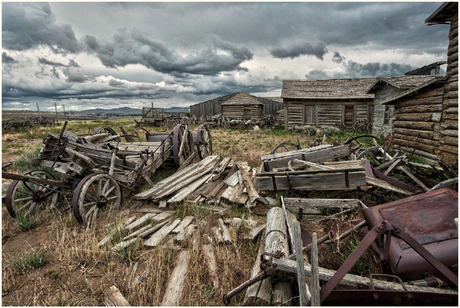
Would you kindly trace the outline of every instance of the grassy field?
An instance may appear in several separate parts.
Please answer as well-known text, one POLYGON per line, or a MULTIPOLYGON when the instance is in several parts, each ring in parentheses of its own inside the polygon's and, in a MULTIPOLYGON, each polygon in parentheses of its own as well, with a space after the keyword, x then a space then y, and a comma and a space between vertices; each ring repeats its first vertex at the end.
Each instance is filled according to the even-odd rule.
MULTIPOLYGON (((103 292, 114 284, 118 287, 131 305, 151 306, 160 304, 179 252, 168 244, 148 251, 139 245, 116 253, 111 251, 112 243, 100 249, 97 244, 109 231, 111 223, 123 221, 136 214, 135 208, 138 204, 126 197, 120 209, 114 216, 101 217, 93 228, 86 229, 78 224, 70 211, 62 210, 72 202, 66 197, 60 200, 61 210, 50 210, 41 216, 36 223, 25 227, 12 219, 3 205, 2 212, 2 293, 3 305, 19 305, 63 306, 82 305, 86 306, 103 305, 103 292), (134 278, 141 275, 148 267, 149 273, 141 283, 133 284, 134 278)), ((180 306, 223 306, 222 296, 248 279, 257 253, 258 244, 236 241, 231 245, 220 246, 213 244, 220 277, 220 288, 213 289, 200 246, 189 242, 184 243, 182 249, 190 249, 189 267, 180 306)), ((261 164, 260 157, 269 153, 278 143, 288 141, 296 144, 298 139, 302 148, 312 146, 322 135, 309 137, 306 133, 286 132, 280 128, 267 131, 255 131, 236 129, 211 129, 214 153, 222 157, 230 156, 237 161, 246 161, 252 168, 261 164)), ((39 148, 48 131, 58 133, 61 127, 57 125, 51 128, 47 127, 2 135, 2 161, 15 161, 9 172, 22 172, 31 168, 28 163, 39 148)), ((174 217, 195 216, 195 222, 199 224, 199 239, 211 234, 209 229, 217 224, 217 218, 205 208, 186 204, 176 207, 174 217)), ((78 134, 91 133, 96 127, 107 125, 119 132, 122 125, 129 133, 134 130, 134 120, 111 121, 70 121, 66 129, 78 134)), ((360 132, 340 132, 325 138, 328 143, 334 142, 343 143, 347 138, 361 134, 360 132)), ((234 206, 223 218, 242 217, 245 209, 234 206)), ((172 173, 167 171, 159 171, 152 176, 152 181, 157 182, 172 173)), ((332 249, 327 258, 340 260, 344 252, 332 249)), ((244 297, 244 291, 232 300, 231 305, 241 305, 244 297)), ((245 215, 253 220, 264 221, 265 216, 245 215)), ((148 128, 152 132, 160 132, 161 128, 148 128)), ((238 239, 237 232, 231 229, 233 238, 238 239)), ((117 234, 118 240, 125 234, 117 234)))

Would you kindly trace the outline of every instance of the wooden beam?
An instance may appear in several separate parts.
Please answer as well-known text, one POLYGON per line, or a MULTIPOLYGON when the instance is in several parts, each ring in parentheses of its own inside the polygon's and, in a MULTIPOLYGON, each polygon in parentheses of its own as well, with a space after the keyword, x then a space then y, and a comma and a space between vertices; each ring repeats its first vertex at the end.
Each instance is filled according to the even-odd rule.
POLYGON ((170 278, 162 301, 161 306, 178 306, 180 301, 186 277, 187 272, 189 251, 185 250, 180 253, 177 260, 176 265, 172 273, 170 278))
POLYGON ((113 285, 104 292, 104 302, 105 306, 131 306, 129 303, 121 293, 119 289, 114 285, 113 285))

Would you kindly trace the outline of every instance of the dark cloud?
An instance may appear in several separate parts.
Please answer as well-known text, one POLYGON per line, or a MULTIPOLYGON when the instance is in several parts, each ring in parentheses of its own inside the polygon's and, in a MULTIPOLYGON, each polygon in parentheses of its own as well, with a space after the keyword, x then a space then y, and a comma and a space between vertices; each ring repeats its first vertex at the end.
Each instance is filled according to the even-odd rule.
POLYGON ((62 63, 50 61, 44 58, 38 58, 38 62, 45 65, 49 65, 55 67, 67 67, 67 65, 62 64, 62 63))
POLYGON ((67 66, 72 67, 77 67, 78 69, 79 65, 79 64, 73 60, 71 58, 69 61, 69 65, 67 66))
POLYGON ((118 81, 114 79, 110 79, 112 80, 109 80, 109 85, 112 86, 119 86, 124 84, 124 82, 118 81))
POLYGON ((244 70, 246 69, 240 66, 244 61, 252 60, 253 55, 245 46, 237 46, 229 42, 221 40, 218 36, 210 36, 207 40, 208 42, 207 47, 198 51, 193 51, 184 56, 178 53, 161 42, 154 40, 135 30, 129 30, 125 28, 119 28, 109 42, 99 42, 95 37, 87 36, 84 40, 88 47, 88 51, 95 52, 97 56, 105 66, 112 68, 121 67, 131 64, 141 64, 158 72, 176 75, 184 74, 215 75, 225 71, 244 70))
POLYGON ((313 44, 306 40, 302 39, 296 40, 289 40, 287 41, 279 47, 276 47, 270 50, 270 54, 274 57, 283 59, 285 58, 289 58, 293 59, 303 55, 311 55, 316 57, 321 60, 323 60, 323 56, 327 53, 326 45, 322 42, 318 42, 313 44))
POLYGON ((335 63, 342 63, 345 59, 345 57, 341 56, 339 52, 335 51, 334 52, 332 60, 335 63))
POLYGON ((57 23, 56 18, 52 12, 49 3, 18 3, 4 2, 2 5, 2 47, 6 49, 21 51, 30 49, 41 46, 47 46, 57 53, 61 53, 65 54, 69 52, 74 53, 81 51, 80 43, 77 40, 71 26, 67 24, 61 24, 57 23))
POLYGON ((305 77, 310 80, 328 79, 351 78, 381 77, 403 76, 407 72, 415 68, 410 65, 406 64, 392 63, 388 63, 372 62, 363 64, 353 61, 349 61, 347 62, 343 62, 342 64, 346 72, 332 73, 332 74, 326 71, 318 70, 312 70, 307 74, 305 74, 305 77))
POLYGON ((2 55, 2 63, 5 64, 10 64, 18 62, 12 58, 14 57, 8 56, 6 52, 3 52, 2 55))
POLYGON ((407 64, 389 63, 384 63, 374 62, 370 63, 362 64, 352 61, 348 61, 345 66, 347 74, 351 77, 382 77, 399 76, 403 76, 407 72, 415 68, 407 64))
POLYGON ((67 76, 66 82, 71 83, 83 83, 90 80, 90 79, 87 75, 80 71, 66 70, 65 72, 66 78, 67 76))

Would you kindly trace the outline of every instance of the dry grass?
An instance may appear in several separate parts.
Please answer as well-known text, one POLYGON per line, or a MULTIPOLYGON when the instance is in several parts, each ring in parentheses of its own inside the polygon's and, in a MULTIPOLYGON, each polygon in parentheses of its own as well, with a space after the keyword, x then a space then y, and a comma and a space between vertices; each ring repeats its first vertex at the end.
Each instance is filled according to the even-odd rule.
MULTIPOLYGON (((87 230, 78 224, 70 211, 50 211, 44 215, 39 226, 31 231, 21 232, 4 207, 2 223, 2 254, 3 260, 14 257, 33 247, 46 247, 50 260, 46 265, 23 274, 17 274, 6 262, 2 262, 2 289, 4 305, 36 305, 51 306, 66 305, 99 306, 103 305, 104 290, 115 284, 132 306, 153 306, 160 305, 179 252, 168 245, 159 246, 149 251, 142 247, 142 243, 138 244, 137 248, 120 253, 112 253, 111 248, 115 242, 100 248, 96 245, 108 232, 108 225, 124 221, 135 213, 132 209, 133 203, 126 199, 121 209, 113 215, 100 218, 92 228, 87 230), (149 273, 141 283, 134 283, 136 277, 140 276, 148 267, 149 273), (138 267, 134 273, 135 263, 138 267)), ((191 214, 195 215, 195 223, 202 221, 195 235, 197 241, 189 241, 183 244, 182 249, 190 249, 188 270, 180 305, 189 306, 223 306, 222 296, 247 280, 254 262, 258 247, 257 243, 237 242, 238 234, 230 227, 235 242, 230 245, 222 245, 212 244, 218 266, 220 287, 216 290, 211 284, 208 270, 201 248, 201 240, 207 235, 211 235, 210 228, 217 225, 217 218, 202 211, 193 211, 187 206, 177 206, 175 216, 182 218, 191 214)), ((299 135, 302 147, 308 147, 313 140, 305 135, 291 133, 280 130, 271 132, 259 131, 244 131, 236 129, 211 129, 214 152, 222 157, 229 156, 238 161, 246 161, 251 167, 257 167, 261 164, 260 157, 269 153, 278 143, 288 141, 296 143, 299 135)), ((60 125, 52 128, 47 127, 11 134, 2 135, 3 144, 18 142, 27 143, 31 148, 40 144, 48 131, 59 133, 60 125)), ((120 124, 129 132, 133 131, 135 122, 131 120, 114 122, 100 121, 70 121, 66 129, 78 134, 85 134, 92 131, 99 126, 108 125, 119 131, 120 124)), ((241 217, 245 209, 235 206, 223 218, 241 217)), ((232 299, 230 305, 242 305, 244 291, 232 299)), ((152 179, 157 182, 169 172, 155 174, 152 179)), ((161 132, 161 128, 148 128, 152 132, 161 132)), ((251 219, 263 221, 264 217, 255 216, 251 219)))

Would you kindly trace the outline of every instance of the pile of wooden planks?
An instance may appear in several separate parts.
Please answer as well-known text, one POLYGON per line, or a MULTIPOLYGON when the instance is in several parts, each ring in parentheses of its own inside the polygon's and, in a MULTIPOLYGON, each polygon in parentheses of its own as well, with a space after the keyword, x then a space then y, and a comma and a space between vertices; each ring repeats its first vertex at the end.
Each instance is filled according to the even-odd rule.
POLYGON ((151 200, 160 204, 160 206, 168 204, 177 204, 183 202, 188 202, 192 204, 207 203, 216 206, 229 202, 236 204, 245 205, 250 208, 255 206, 257 201, 267 202, 264 198, 259 195, 255 187, 254 180, 255 169, 251 169, 245 162, 235 162, 229 157, 225 157, 219 163, 219 156, 213 156, 208 156, 199 163, 190 165, 156 184, 150 189, 134 196, 134 199, 143 200, 151 200))

